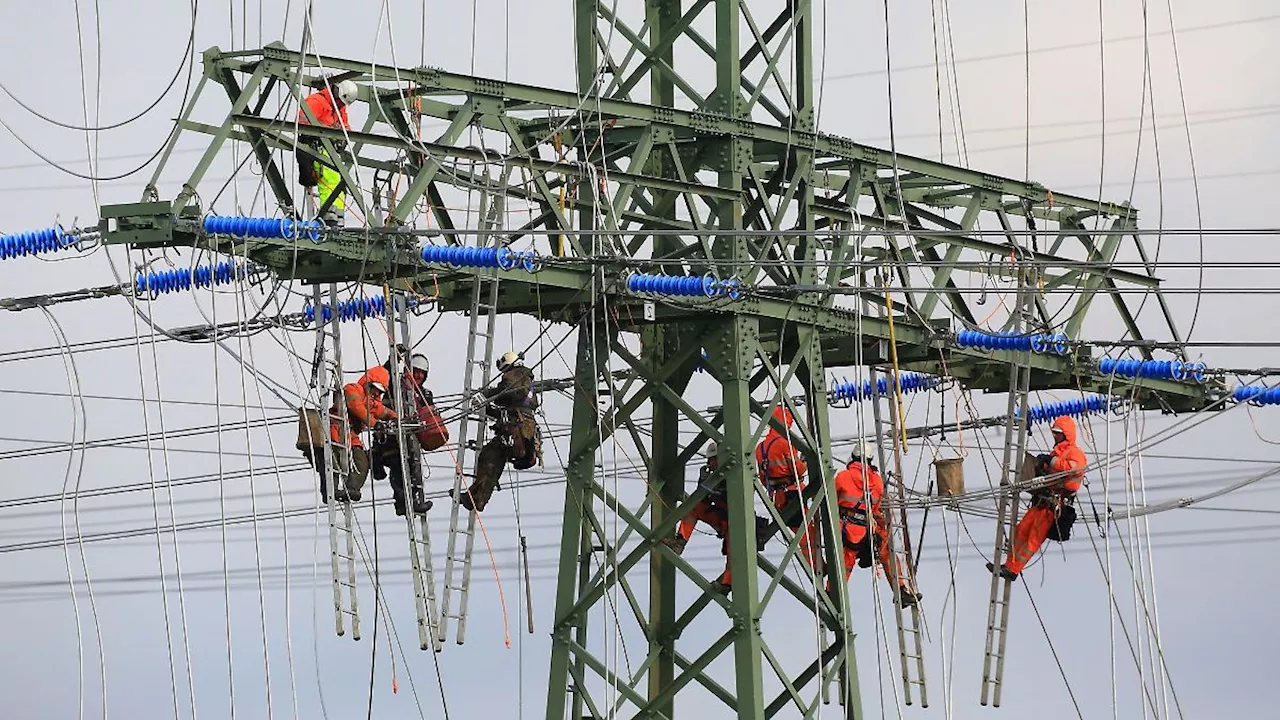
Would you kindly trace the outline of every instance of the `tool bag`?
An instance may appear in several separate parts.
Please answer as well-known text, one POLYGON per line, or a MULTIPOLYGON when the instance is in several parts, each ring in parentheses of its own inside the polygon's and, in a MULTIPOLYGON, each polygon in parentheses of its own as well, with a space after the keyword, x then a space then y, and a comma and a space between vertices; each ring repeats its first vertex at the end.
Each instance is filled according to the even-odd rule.
POLYGON ((320 411, 312 408, 299 408, 298 413, 299 418, 297 439, 295 444, 295 448, 305 453, 323 448, 328 434, 328 429, 325 425, 320 411))
POLYGON ((449 434, 441 416, 434 405, 427 404, 419 407, 419 418, 423 427, 415 434, 424 451, 433 451, 445 445, 449 439, 449 434))
POLYGON ((1055 517, 1055 523, 1050 527, 1047 535, 1047 539, 1059 542, 1067 542, 1070 538, 1071 529, 1077 518, 1077 514, 1073 506, 1064 502, 1059 507, 1055 517))

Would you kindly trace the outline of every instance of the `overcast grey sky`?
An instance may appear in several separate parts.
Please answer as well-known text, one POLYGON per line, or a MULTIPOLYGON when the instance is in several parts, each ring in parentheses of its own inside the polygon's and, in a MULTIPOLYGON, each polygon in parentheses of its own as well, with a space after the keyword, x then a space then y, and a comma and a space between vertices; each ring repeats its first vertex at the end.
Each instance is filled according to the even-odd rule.
MULTIPOLYGON (((24 361, 13 352, 58 345, 51 322, 36 310, 0 315, 0 564, 7 631, 0 676, 6 718, 102 717, 150 718, 229 715, 233 700, 237 717, 356 717, 366 712, 374 653, 374 715, 381 718, 442 717, 442 693, 451 717, 541 716, 544 703, 563 487, 553 482, 519 489, 520 525, 529 543, 536 633, 525 634, 513 490, 498 494, 484 519, 502 589, 498 594, 486 552, 478 550, 467 642, 435 656, 417 650, 403 525, 382 509, 376 538, 388 613, 405 648, 392 656, 383 622, 374 641, 372 585, 362 576, 363 641, 333 636, 325 527, 314 515, 272 516, 315 504, 314 475, 298 468, 289 408, 232 358, 208 345, 156 344, 121 298, 58 305, 51 312, 72 343, 127 337, 123 347, 74 355, 82 392, 125 401, 21 393, 68 393, 68 367, 56 352, 24 361), (210 425, 249 419, 256 427, 130 446, 25 455, 60 443, 210 425), (18 505, 23 498, 153 482, 162 489, 82 499, 77 518, 83 535, 139 530, 64 553, 59 539, 76 534, 71 501, 18 505), (225 508, 212 481, 162 490, 168 479, 216 476, 227 472, 225 508), (172 512, 178 523, 212 523, 205 529, 155 535, 172 512), (256 514, 263 519, 227 526, 225 553, 218 520, 256 514), (504 647, 504 600, 512 646, 504 647)), ((1194 228, 1198 203, 1206 228, 1280 226, 1265 193, 1280 172, 1280 82, 1267 46, 1280 21, 1273 2, 1245 1, 1149 3, 1152 116, 1143 114, 1143 1, 1104 2, 1105 85, 1101 73, 1097 4, 1032 2, 1025 40, 1021 2, 949 3, 955 77, 936 98, 930 2, 891 2, 893 95, 898 150, 937 159, 942 118, 944 159, 1002 175, 1032 179, 1061 192, 1133 202, 1145 227, 1194 228), (1200 189, 1196 198, 1182 104, 1184 95, 1200 189), (1174 68, 1169 11, 1176 22, 1181 78, 1174 68), (1030 88, 1030 152, 1024 138, 1026 87, 1030 88), (966 154, 957 154, 960 117, 966 154)), ((1152 632, 1135 627, 1134 574, 1122 548, 1133 550, 1135 525, 1094 544, 1082 523, 1070 545, 1051 546, 1014 589, 1003 708, 980 708, 978 698, 989 579, 981 566, 995 529, 990 521, 934 511, 928 523, 919 575, 928 620, 929 710, 896 705, 897 654, 889 602, 879 582, 879 624, 866 570, 851 581, 865 710, 884 717, 1078 717, 1027 592, 1031 593, 1083 717, 1143 717, 1142 684, 1160 695, 1160 683, 1139 676, 1119 624, 1123 620, 1149 674, 1152 632), (1102 568, 1109 560, 1120 617, 1113 622, 1102 568)), ((100 78, 102 124, 129 119, 156 99, 182 59, 191 13, 183 2, 103 3, 97 30, 92 3, 60 1, 11 6, 0 29, 0 116, 12 131, 0 133, 0 233, 97 220, 96 204, 137 200, 149 172, 97 187, 45 165, 11 134, 68 168, 86 173, 85 133, 56 128, 19 107, 14 97, 63 124, 84 125, 76 12, 83 30, 89 115, 100 78)), ((1156 577, 1162 644, 1183 717, 1274 718, 1270 686, 1278 630, 1270 600, 1279 587, 1274 514, 1185 509, 1153 515, 1136 574, 1156 577)), ((315 47, 323 54, 445 69, 562 88, 574 86, 570 2, 376 2, 316 3, 315 47)), ((1280 409, 1232 410, 1149 450, 1151 455, 1110 472, 1113 502, 1141 504, 1140 483, 1152 501, 1208 491, 1268 465, 1159 457, 1196 456, 1280 462, 1280 409)), ((889 145, 882 4, 821 2, 815 47, 822 57, 820 129, 880 146, 889 145)), ((1172 294, 1168 302, 1184 332, 1196 314, 1195 340, 1273 341, 1280 326, 1275 295, 1222 295, 1228 287, 1272 287, 1273 267, 1205 269, 1205 295, 1172 294)), ((279 39, 298 47, 303 2, 200 3, 194 48, 252 48, 279 39)), ((27 258, 0 262, 0 296, 9 297, 114 284, 105 252, 53 262, 27 258)), ((130 171, 155 151, 180 109, 186 71, 153 112, 98 137, 102 176, 130 171)), ((299 389, 312 348, 311 335, 261 335, 228 343, 256 372, 299 389)), ((540 359, 542 377, 564 377, 575 345, 561 325, 544 333, 528 318, 502 318, 500 335, 540 359)), ((761 622, 787 666, 801 668, 814 654, 812 614, 779 600, 761 622)), ((460 388, 465 319, 446 315, 425 340, 437 394, 460 388)), ((1091 455, 1116 451, 1186 420, 1150 413, 1131 423, 1092 421, 1084 446, 1091 455)), ((625 671, 644 658, 643 639, 624 616, 618 644, 608 615, 592 615, 592 644, 625 671)), ((1210 236, 1202 248, 1205 261, 1280 262, 1273 236, 1210 236)), ((206 294, 165 296, 153 309, 166 328, 204 323, 213 306, 206 294)), ((609 447, 604 481, 638 503, 635 451, 609 447)), ((257 177, 246 171, 217 201, 220 213, 261 211, 257 177)), ((159 192, 172 198, 205 142, 193 133, 180 141, 159 192)), ((1218 508, 1280 512, 1274 481, 1213 501, 1218 508)), ((1212 367, 1280 366, 1273 349, 1204 349, 1212 367)), ((348 325, 347 357, 382 362, 377 326, 348 325)), ((1195 238, 1177 234, 1160 242, 1161 263, 1192 263, 1202 256, 1195 238)), ((996 460, 966 433, 968 483, 983 487, 996 460)), ((727 716, 718 701, 693 687, 679 696, 679 715, 727 716)), ((958 448, 912 445, 907 475, 923 489, 930 458, 958 448)), ((721 561, 714 538, 698 534, 686 555, 712 575, 721 561)), ((1115 312, 1100 299, 1083 335, 1106 339, 1118 332, 1115 312)), ((724 624, 707 617, 679 639, 684 652, 697 654, 724 624)), ((1165 267, 1158 273, 1172 288, 1195 288, 1202 280, 1195 268, 1165 267)), ((208 202, 231 173, 227 151, 199 189, 208 202)), ((568 427, 569 403, 553 395, 545 400, 552 434, 568 427)), ((521 480, 561 478, 562 437, 547 446, 547 469, 521 480)), ((910 422, 937 421, 939 398, 931 394, 913 402, 910 422)), ((221 123, 227 103, 210 91, 195 119, 221 123)), ((442 502, 431 515, 440 568, 448 514, 442 502)), ((431 490, 451 483, 447 455, 432 455, 431 490)), ((215 304, 219 323, 238 318, 235 298, 223 294, 215 304)), ((855 433, 855 411, 835 410, 834 434, 855 433)), ((698 405, 717 402, 705 376, 688 393, 698 405)), ((1002 396, 978 397, 982 415, 1001 413, 1002 396)), ((1103 473, 1093 474, 1090 495, 1101 503, 1103 473)), ((375 542, 367 506, 360 516, 369 542, 375 542)), ((732 667, 721 661, 711 669, 731 681, 732 667)), ((1141 318, 1154 323, 1159 311, 1149 302, 1141 318)), ((415 320, 418 337, 434 318, 415 320)))

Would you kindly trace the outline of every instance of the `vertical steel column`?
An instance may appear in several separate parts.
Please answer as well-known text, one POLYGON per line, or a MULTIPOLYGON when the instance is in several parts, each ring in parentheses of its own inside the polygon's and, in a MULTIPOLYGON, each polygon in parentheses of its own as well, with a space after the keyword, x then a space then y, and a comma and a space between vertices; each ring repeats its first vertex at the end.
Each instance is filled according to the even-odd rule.
POLYGON ((729 560, 733 583, 731 602, 736 614, 734 646, 736 673, 736 698, 738 717, 744 720, 764 717, 764 695, 762 666, 763 642, 759 630, 758 562, 754 505, 755 497, 755 469, 751 410, 750 383, 759 335, 758 321, 752 317, 734 316, 722 322, 711 334, 707 349, 707 363, 721 380, 724 418, 723 441, 719 446, 720 467, 724 476, 729 520, 729 560))
POLYGON ((555 610, 552 626, 552 642, 546 719, 563 720, 568 707, 567 698, 573 693, 572 719, 582 719, 581 689, 579 683, 585 681, 582 664, 575 656, 573 645, 585 646, 586 614, 569 615, 577 603, 579 591, 585 587, 590 558, 589 525, 584 521, 594 500, 595 470, 599 440, 596 431, 598 425, 599 385, 597 357, 608 358, 610 345, 603 333, 596 335, 589 319, 579 323, 569 455, 566 470, 566 481, 555 610))

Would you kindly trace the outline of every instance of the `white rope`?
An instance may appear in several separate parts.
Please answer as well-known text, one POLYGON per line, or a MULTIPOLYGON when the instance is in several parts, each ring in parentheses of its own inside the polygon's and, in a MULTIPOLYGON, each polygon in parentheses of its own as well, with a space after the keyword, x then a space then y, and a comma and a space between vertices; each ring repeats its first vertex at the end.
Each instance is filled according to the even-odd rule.
MULTIPOLYGON (((81 445, 73 502, 73 512, 77 545, 89 603, 92 623, 96 637, 101 681, 101 706, 104 720, 108 715, 107 675, 104 646, 91 578, 83 545, 79 511, 79 488, 83 470, 85 450, 83 446, 87 429, 87 414, 80 391, 80 382, 73 355, 68 349, 69 344, 64 332, 49 309, 40 307, 58 342, 72 403, 72 441, 74 445, 77 425, 80 429, 81 445)), ((64 559, 76 628, 78 667, 78 695, 79 717, 83 719, 85 712, 85 665, 81 619, 70 555, 67 533, 65 508, 73 466, 77 458, 73 445, 69 454, 62 487, 59 511, 64 559)))
MULTIPOLYGON (((166 569, 161 538, 162 534, 150 429, 150 424, 146 410, 147 400, 147 388, 143 366, 140 330, 138 324, 138 312, 133 314, 134 344, 137 361, 139 383, 142 400, 142 416, 144 431, 146 435, 147 465, 155 530, 156 549, 160 578, 162 606, 165 629, 165 638, 168 657, 170 687, 174 717, 181 718, 177 686, 176 663, 174 655, 166 569)), ((131 253, 126 247, 126 260, 130 259, 131 253)), ((111 253, 107 252, 108 259, 111 253)))

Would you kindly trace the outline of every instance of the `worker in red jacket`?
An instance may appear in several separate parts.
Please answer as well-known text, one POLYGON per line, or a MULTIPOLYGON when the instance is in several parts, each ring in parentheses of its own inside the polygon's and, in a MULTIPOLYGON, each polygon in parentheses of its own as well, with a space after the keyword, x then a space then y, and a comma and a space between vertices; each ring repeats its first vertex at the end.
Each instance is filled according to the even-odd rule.
MULTIPOLYGON (((700 521, 711 527, 722 541, 721 551, 725 558, 725 569, 713 585, 713 589, 722 594, 727 594, 731 591, 732 580, 729 564, 729 531, 728 500, 723 477, 718 475, 718 448, 714 442, 708 444, 707 462, 699 471, 699 487, 706 489, 705 496, 679 521, 675 535, 666 538, 662 541, 678 555, 682 554, 695 529, 696 523, 700 521)), ((756 523, 758 533, 765 520, 757 516, 756 523)))
MULTIPOLYGON (((1055 445, 1051 453, 1040 457, 1038 474, 1050 478, 1049 484, 1033 492, 1031 506, 1018 524, 1009 557, 999 570, 1000 575, 1009 580, 1015 580, 1048 537, 1065 512, 1074 520, 1074 495, 1081 485, 1088 460, 1077 444, 1077 426, 1070 417, 1063 416, 1056 419, 1051 427, 1055 445)), ((988 570, 995 571, 993 563, 987 563, 988 570)))
MULTIPOLYGON (((402 365, 399 402, 403 404, 403 409, 396 404, 396 394, 391 387, 383 402, 392 409, 404 423, 421 426, 412 435, 406 434, 405 452, 407 456, 402 464, 402 450, 399 438, 393 429, 375 433, 372 451, 372 473, 375 480, 383 480, 390 476, 396 515, 405 516, 407 504, 406 500, 404 466, 408 467, 413 514, 421 515, 430 510, 433 503, 423 497, 422 451, 432 451, 442 446, 448 440, 448 432, 435 408, 433 393, 425 387, 430 362, 422 353, 411 353, 402 343, 395 348, 402 365), (417 443, 408 442, 409 437, 416 439, 417 443)), ((391 358, 382 367, 390 378, 391 358)))
MULTIPOLYGON (((323 218, 330 226, 340 226, 346 208, 342 192, 334 194, 341 178, 317 138, 305 140, 300 138, 296 153, 300 184, 305 187, 318 187, 318 203, 322 208, 332 195, 333 201, 323 218), (308 152, 305 148, 320 156, 319 160, 308 152)), ((304 103, 315 117, 318 124, 324 127, 350 129, 347 106, 357 98, 358 88, 352 81, 345 80, 332 87, 325 81, 325 87, 305 98, 304 103)), ((298 122, 305 125, 311 123, 305 111, 300 109, 298 115, 298 122)), ((334 141, 340 152, 345 146, 345 142, 334 141)))
MULTIPOLYGON (((788 433, 771 426, 769 432, 756 449, 755 456, 761 482, 770 493, 775 505, 794 533, 798 531, 803 522, 803 512, 788 511, 788 504, 801 504, 804 500, 805 476, 808 469, 798 449, 794 446, 788 433)), ((811 518, 800 540, 800 550, 812 565, 816 562, 813 539, 814 526, 811 518)), ((773 412, 773 418, 789 431, 794 421, 791 411, 779 405, 773 412)), ((765 539, 773 533, 765 531, 765 539)))
POLYGON ((875 465, 876 447, 872 442, 858 441, 845 469, 837 474, 834 481, 840 518, 840 533, 842 541, 845 581, 847 582, 855 565, 866 568, 872 566, 872 553, 878 556, 888 582, 899 590, 898 600, 903 608, 915 605, 922 596, 911 587, 909 578, 903 568, 899 568, 889 553, 888 534, 888 517, 882 505, 884 482, 875 465))
MULTIPOLYGON (((346 444, 350 451, 350 464, 343 455, 341 447, 334 447, 338 462, 347 468, 345 487, 335 489, 335 499, 343 502, 350 501, 355 502, 361 500, 361 490, 370 470, 370 460, 359 435, 379 422, 396 419, 396 413, 382 404, 390 381, 386 368, 378 366, 368 370, 360 379, 343 387, 341 406, 337 397, 330 411, 330 436, 335 445, 341 444, 344 415, 348 426, 346 444)), ((327 477, 323 465, 317 468, 321 478, 321 492, 326 501, 327 477)))

